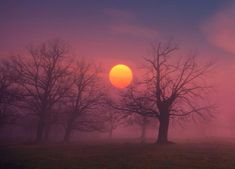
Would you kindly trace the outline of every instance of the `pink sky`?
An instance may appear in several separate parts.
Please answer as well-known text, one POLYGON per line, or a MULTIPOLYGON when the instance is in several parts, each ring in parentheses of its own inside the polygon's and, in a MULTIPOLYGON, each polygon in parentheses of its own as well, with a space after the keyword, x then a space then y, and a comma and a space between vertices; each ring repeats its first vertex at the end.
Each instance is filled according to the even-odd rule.
POLYGON ((138 12, 134 9, 110 7, 106 7, 99 11, 88 9, 83 13, 76 17, 67 19, 62 17, 51 15, 52 20, 46 15, 49 10, 45 10, 45 15, 39 16, 37 15, 33 18, 28 19, 29 16, 26 10, 18 9, 16 5, 10 12, 9 19, 5 22, 7 26, 1 28, 0 33, 2 33, 0 44, 0 56, 3 57, 23 52, 25 47, 32 42, 36 43, 55 38, 60 38, 68 42, 71 46, 71 52, 73 56, 86 58, 104 65, 104 70, 108 77, 108 71, 113 65, 122 63, 130 66, 134 72, 134 76, 138 76, 138 68, 141 64, 141 58, 147 54, 148 43, 154 40, 159 41, 173 38, 180 46, 182 50, 186 53, 190 51, 197 51, 202 60, 212 59, 218 65, 212 78, 217 86, 215 100, 219 106, 218 124, 225 124, 235 118, 235 108, 234 104, 235 100, 235 24, 235 4, 226 4, 218 7, 208 15, 194 22, 192 17, 185 21, 174 19, 174 11, 172 6, 172 20, 168 20, 167 15, 161 15, 166 17, 166 19, 158 18, 159 15, 152 14, 151 11, 140 11, 138 12), (150 19, 154 20, 156 16, 156 23, 151 24, 150 19), (152 15, 152 18, 145 18, 147 14, 152 15), (17 19, 17 15, 22 15, 22 18, 17 19), (150 12, 144 15, 140 15, 144 12, 150 12), (60 20, 64 22, 62 27, 60 20), (193 25, 189 24, 193 21, 193 25), (93 12, 94 14, 88 14, 93 12))

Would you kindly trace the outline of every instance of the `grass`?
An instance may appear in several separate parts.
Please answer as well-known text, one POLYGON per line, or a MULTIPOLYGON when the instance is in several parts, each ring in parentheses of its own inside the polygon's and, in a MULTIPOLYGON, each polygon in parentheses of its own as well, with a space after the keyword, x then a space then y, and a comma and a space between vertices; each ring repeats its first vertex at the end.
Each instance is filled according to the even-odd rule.
POLYGON ((162 145, 129 143, 109 144, 85 145, 25 145, 5 146, 0 148, 0 168, 5 169, 172 169, 230 169, 235 169, 235 144, 231 143, 213 142, 202 143, 181 143, 166 145, 162 145))

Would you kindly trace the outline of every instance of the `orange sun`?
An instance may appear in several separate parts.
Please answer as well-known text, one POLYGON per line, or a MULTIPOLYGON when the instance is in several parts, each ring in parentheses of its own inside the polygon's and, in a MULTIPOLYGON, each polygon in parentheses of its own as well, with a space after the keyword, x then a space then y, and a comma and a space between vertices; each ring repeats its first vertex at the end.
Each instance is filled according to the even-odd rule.
POLYGON ((131 69, 127 66, 122 64, 118 64, 118 65, 113 66, 109 73, 109 77, 111 84, 117 88, 121 88, 120 89, 127 87, 131 82, 133 77, 131 69))

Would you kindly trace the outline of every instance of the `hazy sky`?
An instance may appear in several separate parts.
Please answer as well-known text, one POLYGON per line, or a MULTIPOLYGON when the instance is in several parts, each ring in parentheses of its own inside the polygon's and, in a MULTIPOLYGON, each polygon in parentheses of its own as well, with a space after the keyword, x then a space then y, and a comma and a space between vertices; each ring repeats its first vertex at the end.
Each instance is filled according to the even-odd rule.
POLYGON ((228 43, 219 41, 234 39, 234 34, 229 37, 220 37, 221 32, 230 29, 233 31, 235 23, 219 25, 225 22, 233 21, 235 14, 232 1, 220 0, 150 0, 146 1, 134 0, 57 0, 42 0, 38 1, 34 0, 0 0, 0 54, 7 54, 17 52, 22 49, 30 43, 43 41, 54 38, 60 38, 69 42, 77 53, 84 57, 94 57, 118 59, 138 57, 145 54, 145 49, 148 41, 173 38, 185 48, 204 50, 205 44, 208 49, 215 46, 216 53, 223 51, 235 52, 219 43, 228 43))
POLYGON ((128 64, 133 68, 136 64, 137 60, 146 54, 146 50, 150 41, 154 40, 158 41, 172 38, 179 43, 180 47, 185 50, 195 50, 199 52, 201 57, 210 58, 217 61, 218 67, 215 73, 218 86, 217 93, 217 100, 219 104, 221 116, 228 120, 235 119, 235 109, 233 105, 235 97, 235 2, 226 0, 140 0, 63 0, 0 0, 0 56, 6 56, 22 52, 25 47, 31 43, 36 43, 55 38, 60 38, 70 43, 73 53, 81 57, 92 58, 99 62, 103 62, 107 69, 114 64, 121 63, 128 64))

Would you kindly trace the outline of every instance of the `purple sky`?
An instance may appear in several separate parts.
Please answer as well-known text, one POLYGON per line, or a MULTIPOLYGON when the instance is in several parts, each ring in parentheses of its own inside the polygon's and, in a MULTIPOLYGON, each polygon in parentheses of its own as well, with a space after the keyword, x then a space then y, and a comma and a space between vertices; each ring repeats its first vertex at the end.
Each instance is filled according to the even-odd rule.
POLYGON ((220 107, 219 112, 220 116, 227 120, 235 119, 235 107, 233 106, 235 99, 235 13, 235 2, 227 0, 161 0, 163 1, 153 0, 144 1, 136 0, 109 0, 105 1, 101 0, 59 0, 55 1, 49 0, 0 0, 0 57, 4 57, 23 52, 26 46, 32 43, 37 43, 55 38, 59 38, 64 40, 71 44, 72 53, 76 56, 88 58, 104 64, 107 71, 113 65, 119 63, 129 64, 134 70, 141 57, 145 55, 150 41, 159 41, 173 38, 180 46, 185 51, 198 51, 201 58, 209 58, 216 62, 217 66, 214 79, 217 86, 217 90, 215 99, 220 107))

